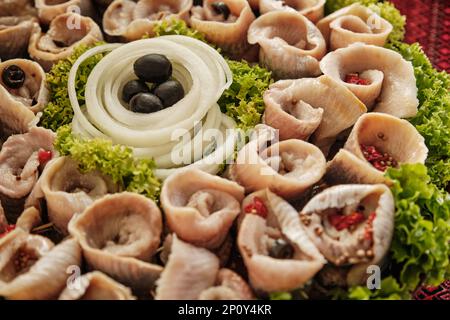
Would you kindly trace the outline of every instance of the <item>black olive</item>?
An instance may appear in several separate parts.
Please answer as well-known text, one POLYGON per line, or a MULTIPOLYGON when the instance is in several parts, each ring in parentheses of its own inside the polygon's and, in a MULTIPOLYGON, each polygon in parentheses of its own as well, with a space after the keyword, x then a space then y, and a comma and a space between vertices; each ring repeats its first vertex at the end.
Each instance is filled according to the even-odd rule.
POLYGON ((157 86, 153 92, 156 96, 160 98, 165 108, 173 105, 184 97, 184 90, 181 84, 176 80, 169 80, 157 86))
POLYGON ((130 102, 130 107, 131 111, 139 113, 150 113, 159 111, 163 109, 163 105, 160 99, 156 96, 150 93, 139 93, 132 98, 130 102))
POLYGON ((292 246, 284 240, 282 239, 276 239, 273 245, 269 249, 269 255, 274 258, 281 259, 289 259, 293 257, 294 251, 292 246))
POLYGON ((161 83, 167 80, 171 77, 172 73, 172 65, 170 61, 164 55, 156 54, 148 54, 137 59, 134 64, 134 71, 137 77, 142 80, 146 82, 161 83))
POLYGON ((202 6, 203 4, 203 0, 194 0, 193 3, 194 6, 202 6))
POLYGON ((215 2, 211 4, 211 5, 215 12, 215 13, 219 15, 222 14, 225 20, 227 20, 230 14, 230 10, 228 6, 223 2, 215 2))
POLYGON ((134 96, 139 93, 150 93, 150 89, 148 87, 145 82, 138 80, 132 80, 128 82, 127 82, 123 88, 122 91, 122 99, 126 102, 128 103, 132 98, 134 96))
POLYGON ((19 66, 15 65, 10 65, 4 69, 2 75, 2 79, 5 85, 9 87, 9 88, 16 89, 20 88, 24 84, 25 78, 25 73, 19 66))

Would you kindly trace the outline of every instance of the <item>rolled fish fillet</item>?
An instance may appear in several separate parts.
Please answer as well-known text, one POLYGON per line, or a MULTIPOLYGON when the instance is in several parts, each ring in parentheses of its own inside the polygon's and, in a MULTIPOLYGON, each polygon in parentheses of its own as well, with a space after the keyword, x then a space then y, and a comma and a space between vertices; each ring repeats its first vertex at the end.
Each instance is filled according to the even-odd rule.
POLYGON ((350 266, 346 279, 348 286, 363 284, 368 275, 367 267, 371 265, 379 265, 389 249, 392 238, 394 225, 394 199, 388 187, 381 184, 376 185, 338 185, 326 189, 311 199, 300 213, 300 219, 309 237, 328 261, 337 266, 350 266))
POLYGON ((286 0, 282 1, 274 0, 259 0, 259 10, 261 14, 264 14, 271 11, 277 11, 281 10, 286 11, 296 11, 303 15, 311 21, 315 23, 324 17, 324 10, 325 0, 286 0))
POLYGON ((169 256, 168 261, 157 283, 156 295, 155 299, 160 300, 193 300, 198 299, 201 294, 205 290, 214 286, 219 269, 219 259, 212 253, 206 249, 197 247, 182 241, 174 234, 171 248, 171 252, 169 256))
POLYGON ((94 271, 83 275, 77 279, 77 283, 72 286, 66 286, 66 287, 59 297, 59 300, 134 300, 136 299, 132 294, 130 289, 117 282, 106 275, 98 271, 94 271))
POLYGON ((44 168, 40 162, 38 154, 40 150, 50 151, 54 155, 54 151, 53 142, 56 135, 50 130, 36 127, 32 127, 27 133, 10 136, 3 145, 0 154, 0 199, 5 210, 9 221, 14 224, 19 214, 23 212, 25 198, 30 194, 37 181, 39 174, 39 169, 44 168))
POLYGON ((46 25, 50 24, 53 19, 59 15, 65 13, 74 12, 79 14, 85 16, 95 17, 95 10, 91 1, 92 0, 35 0, 35 5, 38 11, 38 16, 41 23, 46 25))
MULTIPOLYGON (((0 44, 0 61, 22 56, 26 53, 33 27, 37 19, 32 16, 9 16, 1 17, 0 13, 0 44)), ((3 13, 1 9, 0 7, 0 12, 3 13)))
POLYGON ((254 299, 254 296, 252 290, 242 277, 241 277, 233 271, 227 268, 223 268, 218 271, 215 285, 201 292, 199 296, 199 300, 250 300, 254 299))
POLYGON ((388 49, 372 45, 368 45, 360 43, 356 43, 344 48, 338 49, 326 55, 320 63, 320 67, 323 73, 344 85, 354 93, 366 106, 371 111, 387 113, 400 118, 408 118, 416 115, 419 102, 417 98, 417 92, 416 81, 412 64, 404 59, 400 54, 388 49), (343 80, 349 75, 355 74, 367 82, 367 84, 362 84, 348 83, 343 80))
POLYGON ((162 219, 160 210, 153 201, 141 195, 126 192, 105 196, 87 207, 83 213, 76 216, 69 222, 69 231, 78 241, 82 248, 84 257, 91 268, 103 272, 123 284, 139 290, 150 290, 162 271, 162 267, 151 262, 159 246, 162 227, 162 219))
POLYGON ((62 242, 56 246, 47 238, 36 235, 31 235, 20 229, 17 229, 12 232, 0 240, 0 295, 8 299, 29 300, 38 300, 55 299, 64 288, 70 275, 67 271, 69 267, 74 268, 80 268, 81 260, 81 250, 75 239, 69 239, 62 242))
POLYGON ((215 7, 219 1, 213 0, 203 0, 203 6, 197 6, 193 7, 190 21, 190 25, 195 29, 204 34, 207 40, 223 49, 224 53, 235 59, 240 59, 251 49, 250 45, 247 41, 247 34, 250 24, 256 19, 247 0, 224 0, 220 2, 225 4, 229 12, 225 13, 219 11, 215 7))
POLYGON ((47 206, 48 218, 62 234, 68 234, 67 226, 72 218, 76 213, 82 213, 84 209, 98 199, 107 194, 117 192, 118 188, 111 180, 110 178, 98 172, 92 172, 82 173, 78 167, 78 163, 68 157, 59 157, 50 162, 47 166, 37 184, 25 205, 26 207, 33 206, 38 207, 39 199, 45 199, 47 206))
POLYGON ((370 9, 358 3, 356 3, 344 8, 343 8, 324 18, 317 23, 317 26, 322 33, 331 50, 335 50, 339 48, 343 48, 353 43, 359 42, 379 46, 384 46, 390 33, 391 33, 393 28, 391 24, 370 9))
POLYGON ((156 23, 163 20, 168 20, 173 18, 187 21, 189 18, 189 10, 191 9, 193 0, 140 0, 136 2, 129 0, 114 0, 108 7, 103 16, 103 26, 104 30, 107 35, 117 37, 126 42, 132 41, 140 39, 145 35, 153 36, 156 23))
POLYGON ((322 268, 326 261, 322 255, 308 237, 305 229, 301 223, 297 212, 290 204, 267 189, 252 193, 243 201, 242 208, 244 216, 239 228, 237 243, 247 269, 252 287, 256 289, 268 292, 289 291, 302 287, 308 281, 322 268))
POLYGON ((0 63, 0 74, 2 74, 5 69, 13 65, 18 66, 25 74, 25 79, 23 85, 19 88, 11 88, 0 78, 0 95, 9 96, 3 103, 11 103, 11 101, 18 102, 22 104, 36 114, 38 112, 43 110, 49 99, 49 93, 46 82, 46 76, 44 71, 41 66, 37 63, 27 59, 12 59, 0 63))
POLYGON ((263 15, 257 18, 250 26, 248 33, 248 42, 251 44, 259 44, 260 48, 259 57, 260 63, 272 71, 275 77, 279 79, 293 79, 305 77, 312 77, 320 75, 319 61, 326 53, 326 45, 322 35, 312 22, 297 12, 285 11, 274 11, 263 15))
POLYGON ((344 146, 328 164, 325 179, 329 184, 352 183, 390 183, 384 176, 384 171, 389 167, 395 167, 400 164, 405 163, 424 163, 427 157, 428 151, 423 138, 412 124, 407 121, 382 113, 369 113, 360 117, 353 128, 347 141, 344 146))
POLYGON ((2 0, 0 3, 0 17, 5 16, 19 16, 32 15, 36 15, 36 10, 34 7, 34 1, 32 0, 2 0))
POLYGON ((43 67, 45 71, 49 71, 53 65, 60 60, 66 58, 72 54, 74 48, 82 44, 91 45, 99 41, 103 40, 103 35, 98 25, 91 18, 79 15, 75 13, 67 13, 56 16, 51 22, 47 32, 43 33, 40 27, 36 24, 31 36, 29 45, 28 52, 32 59, 36 61, 43 67))
POLYGON ((367 111, 363 103, 346 88, 327 76, 322 76, 318 78, 306 78, 294 80, 281 80, 271 85, 268 90, 264 93, 265 111, 263 119, 264 123, 278 130, 280 140, 293 139, 307 140, 313 133, 312 141, 317 146, 327 155, 328 149, 340 133, 353 125, 359 117, 367 111))
POLYGON ((218 248, 224 241, 233 222, 240 212, 240 203, 244 197, 244 188, 239 185, 235 182, 212 175, 196 169, 188 169, 177 172, 164 181, 160 198, 162 207, 164 211, 168 226, 182 240, 193 244, 197 246, 213 249, 218 248))
POLYGON ((258 125, 252 139, 239 151, 235 162, 229 167, 229 175, 231 179, 237 182, 245 188, 246 192, 251 192, 266 188, 283 197, 292 198, 301 194, 321 179, 325 171, 326 161, 321 151, 315 146, 309 143, 299 140, 293 139, 272 143, 275 134, 275 130, 265 125, 258 125), (266 146, 271 143, 269 147, 266 146))

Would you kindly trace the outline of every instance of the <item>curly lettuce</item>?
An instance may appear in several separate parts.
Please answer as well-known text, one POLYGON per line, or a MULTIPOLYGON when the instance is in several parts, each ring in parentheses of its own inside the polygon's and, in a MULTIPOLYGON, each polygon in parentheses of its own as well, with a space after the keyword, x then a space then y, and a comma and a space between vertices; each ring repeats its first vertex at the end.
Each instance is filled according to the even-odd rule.
POLYGON ((222 95, 218 102, 223 112, 235 120, 239 128, 246 129, 252 128, 261 122, 261 118, 265 108, 263 97, 264 92, 273 81, 270 71, 257 65, 253 66, 244 61, 240 61, 227 60, 233 75, 233 82, 230 87, 222 95))
POLYGON ((204 35, 198 31, 188 27, 185 21, 178 19, 167 19, 163 20, 155 25, 153 30, 156 37, 160 36, 169 35, 179 35, 188 36, 204 42, 207 42, 204 35))
MULTIPOLYGON (((67 58, 60 61, 54 65, 46 77, 49 90, 50 100, 43 112, 39 125, 45 128, 55 131, 61 126, 71 123, 74 116, 68 94, 68 79, 70 70, 77 59, 86 51, 93 47, 82 44, 75 48, 72 54, 67 58)), ((84 95, 87 79, 90 73, 95 66, 102 58, 104 54, 98 54, 88 59, 81 64, 76 77, 75 87, 80 105, 84 105, 85 101, 84 95)), ((100 42, 93 46, 104 44, 100 42)))
POLYGON ((79 163, 79 167, 82 172, 87 172, 97 170, 111 177, 113 181, 123 187, 124 190, 141 194, 158 201, 160 191, 161 183, 155 176, 153 171, 156 167, 155 162, 151 159, 135 159, 131 148, 120 145, 113 145, 111 141, 103 139, 85 139, 75 136, 71 131, 70 126, 66 125, 59 128, 57 132, 57 138, 55 142, 55 148, 64 156, 69 156, 79 163))
POLYGON ((450 75, 444 71, 440 72, 434 69, 428 58, 423 51, 419 44, 409 44, 397 42, 390 44, 390 48, 400 53, 404 58, 412 63, 414 69, 418 91, 418 97, 420 104, 418 114, 410 120, 410 121, 424 138, 429 151, 427 162, 427 166, 432 180, 438 187, 445 188, 450 182, 450 97, 449 89, 450 87, 450 75))
POLYGON ((392 261, 399 269, 397 274, 382 279, 380 290, 370 290, 366 287, 360 286, 351 287, 348 291, 340 290, 334 293, 334 297, 339 299, 410 299, 412 291, 423 282, 434 285, 438 284, 450 277, 450 195, 438 189, 429 179, 426 166, 419 164, 404 164, 399 169, 393 168, 388 169, 386 175, 393 183, 391 190, 394 196, 396 208, 394 234, 390 250, 390 254, 392 261))

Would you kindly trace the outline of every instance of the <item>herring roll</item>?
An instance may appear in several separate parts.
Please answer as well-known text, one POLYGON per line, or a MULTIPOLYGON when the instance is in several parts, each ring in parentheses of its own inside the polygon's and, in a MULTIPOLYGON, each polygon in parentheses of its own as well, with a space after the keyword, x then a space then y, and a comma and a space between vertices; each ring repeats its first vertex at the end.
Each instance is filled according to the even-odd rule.
POLYGON ((283 197, 292 198, 300 195, 309 188, 321 179, 325 171, 326 162, 322 152, 315 146, 309 143, 299 140, 293 139, 272 143, 275 133, 274 129, 264 125, 258 125, 252 139, 238 153, 235 163, 231 164, 229 170, 229 175, 231 179, 237 182, 245 188, 246 192, 251 192, 266 188, 283 197), (271 146, 267 146, 269 142, 271 146))
POLYGON ((303 15, 311 21, 315 23, 321 19, 324 15, 324 10, 325 0, 286 0, 282 1, 274 0, 259 0, 259 10, 261 14, 264 14, 271 11, 276 11, 280 10, 287 11, 296 11, 303 15))
POLYGON ((193 7, 190 23, 193 28, 204 34, 207 40, 223 49, 224 53, 237 60, 241 58, 250 50, 250 46, 247 40, 247 34, 250 24, 256 19, 247 1, 245 0, 226 0, 222 1, 212 0, 205 0, 202 7, 198 6, 193 7))
POLYGON ((368 275, 365 269, 370 265, 379 265, 389 249, 393 234, 394 224, 394 200, 391 192, 387 186, 379 184, 377 185, 340 185, 331 187, 314 196, 300 212, 300 219, 310 239, 317 247, 327 260, 336 266, 351 266, 345 278, 348 286, 363 284, 368 275))
POLYGON ((403 163, 424 163, 427 157, 428 151, 423 138, 412 124, 407 121, 382 113, 369 113, 360 117, 354 126, 344 146, 327 165, 327 171, 325 178, 329 184, 348 183, 386 183, 388 182, 384 176, 384 171, 389 167, 396 167, 403 163))
POLYGON ((19 69, 24 74, 23 82, 19 84, 13 83, 9 83, 10 79, 0 79, 0 96, 5 96, 4 104, 18 102, 30 110, 35 114, 43 110, 49 100, 49 93, 46 81, 46 74, 40 65, 33 61, 26 59, 11 59, 0 63, 0 74, 2 74, 11 68, 19 69))
POLYGON ((31 34, 34 26, 37 20, 34 16, 6 16, 2 17, 0 13, 0 60, 5 60, 19 57, 24 55, 27 51, 28 46, 31 34))
POLYGON ((118 37, 121 41, 128 42, 141 39, 144 35, 153 36, 156 23, 163 20, 169 20, 173 18, 187 21, 189 17, 189 11, 192 6, 192 0, 140 0, 136 2, 129 0, 114 0, 108 7, 103 16, 103 27, 106 34, 112 37, 118 37))
POLYGON ((78 13, 83 16, 95 17, 95 9, 92 4, 92 0, 35 0, 35 5, 38 11, 38 15, 39 19, 42 24, 47 25, 51 23, 54 18, 61 14, 72 12, 78 13))
POLYGON ((75 13, 64 13, 54 18, 51 22, 48 31, 44 33, 38 25, 35 25, 28 48, 28 52, 32 59, 36 61, 48 72, 55 63, 71 55, 75 47, 81 44, 90 45, 103 40, 103 35, 98 25, 91 18, 79 15, 75 13))
POLYGON ((117 186, 112 182, 110 178, 98 172, 92 172, 82 173, 78 167, 78 163, 68 157, 59 157, 48 164, 35 188, 27 201, 26 206, 37 206, 38 199, 43 198, 46 202, 49 220, 53 223, 57 230, 66 235, 69 222, 75 214, 83 212, 85 208, 104 195, 118 191, 117 186))
POLYGON ((161 213, 157 205, 151 200, 141 195, 127 192, 112 195, 108 195, 96 201, 86 208, 83 213, 76 216, 69 223, 70 234, 80 243, 85 258, 89 266, 94 269, 103 272, 123 284, 138 290, 150 290, 162 271, 162 267, 151 262, 159 246, 162 229, 162 220, 161 213))
POLYGON ((368 45, 360 43, 356 43, 347 47, 336 50, 327 54, 320 63, 320 67, 323 73, 344 85, 358 97, 366 106, 368 110, 385 113, 401 118, 407 118, 415 116, 417 112, 419 103, 417 96, 417 90, 416 81, 412 64, 404 59, 400 54, 388 49, 372 45, 368 45))
POLYGON ((264 123, 278 130, 280 140, 295 139, 308 140, 310 136, 313 143, 320 148, 326 155, 329 148, 339 134, 353 125, 361 115, 368 111, 363 103, 358 99, 344 86, 325 75, 318 78, 306 78, 294 80, 281 80, 272 84, 264 94, 265 111, 263 118, 264 123))
POLYGON ((326 44, 321 33, 312 22, 297 12, 287 11, 273 11, 258 17, 250 26, 248 33, 248 42, 251 44, 258 44, 260 47, 259 57, 260 63, 272 71, 275 77, 279 79, 293 79, 305 77, 314 77, 320 75, 319 61, 326 53, 326 44))
POLYGON ((238 246, 248 272, 251 285, 256 289, 268 292, 290 291, 300 287, 312 278, 322 268, 326 261, 319 251, 308 237, 304 228, 301 223, 297 212, 290 204, 267 189, 251 193, 243 202, 242 206, 243 218, 239 227, 238 240, 238 246))
POLYGON ((172 175, 164 181, 161 193, 161 204, 164 211, 168 226, 182 240, 193 244, 197 246, 213 249, 218 248, 224 241, 235 219, 240 214, 240 203, 244 197, 244 188, 234 182, 203 172, 197 169, 186 169, 178 172, 172 175))
POLYGON ((14 223, 19 215, 23 210, 26 197, 30 194, 36 183, 42 169, 47 164, 42 159, 42 152, 51 156, 55 154, 53 143, 56 135, 50 130, 36 127, 32 127, 29 132, 12 136, 4 143, 0 153, 0 199, 5 210, 9 221, 14 223))
POLYGON ((339 48, 343 48, 353 43, 359 42, 382 47, 384 46, 390 33, 392 32, 393 28, 391 24, 370 9, 358 3, 356 3, 344 8, 343 8, 324 18, 317 23, 317 26, 322 33, 331 50, 335 50, 339 48))

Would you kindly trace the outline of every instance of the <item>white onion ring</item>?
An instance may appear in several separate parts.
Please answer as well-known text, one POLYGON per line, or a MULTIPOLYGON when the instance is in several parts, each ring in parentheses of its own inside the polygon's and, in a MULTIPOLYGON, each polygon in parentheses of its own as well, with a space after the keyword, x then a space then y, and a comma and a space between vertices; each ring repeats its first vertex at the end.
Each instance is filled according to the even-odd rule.
MULTIPOLYGON (((183 148, 190 147, 191 152, 205 145, 205 136, 193 129, 200 122, 203 134, 207 129, 230 129, 235 127, 234 121, 221 113, 217 102, 222 94, 232 83, 232 73, 223 57, 215 50, 203 42, 184 36, 165 36, 137 41, 126 44, 108 44, 92 48, 79 57, 72 67, 69 75, 68 86, 69 97, 74 113, 72 129, 75 133, 91 138, 97 137, 111 139, 114 143, 126 145, 133 148, 135 156, 141 158, 155 158, 158 168, 155 172, 158 177, 165 178, 177 169, 171 154, 183 148), (173 67, 173 75, 182 85, 185 91, 185 97, 172 106, 161 111, 149 114, 139 114, 129 111, 120 97, 123 85, 128 81, 136 78, 133 71, 133 64, 136 59, 148 53, 157 53, 165 55, 171 62, 173 67), (97 54, 109 52, 93 69, 86 84, 85 96, 86 106, 82 109, 78 102, 75 82, 78 69, 85 60, 97 54), (172 133, 177 129, 183 129, 189 132, 191 139, 188 146, 172 140, 172 133)), ((229 132, 221 145, 217 145, 215 151, 204 158, 193 156, 190 163, 182 164, 199 168, 211 173, 216 173, 222 162, 233 153, 236 135, 229 132), (210 162, 214 159, 215 163, 210 162)))

